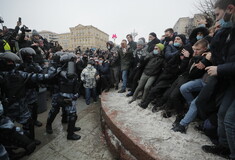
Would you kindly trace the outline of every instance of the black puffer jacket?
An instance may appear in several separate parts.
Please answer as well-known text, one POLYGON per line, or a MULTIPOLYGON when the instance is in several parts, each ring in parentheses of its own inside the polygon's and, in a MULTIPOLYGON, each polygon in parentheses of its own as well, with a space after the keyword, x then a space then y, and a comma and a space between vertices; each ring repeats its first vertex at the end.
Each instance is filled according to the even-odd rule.
POLYGON ((145 67, 143 72, 148 76, 156 76, 160 74, 162 70, 162 68, 164 64, 164 56, 165 55, 161 54, 154 55, 153 54, 148 57, 148 61, 145 67))

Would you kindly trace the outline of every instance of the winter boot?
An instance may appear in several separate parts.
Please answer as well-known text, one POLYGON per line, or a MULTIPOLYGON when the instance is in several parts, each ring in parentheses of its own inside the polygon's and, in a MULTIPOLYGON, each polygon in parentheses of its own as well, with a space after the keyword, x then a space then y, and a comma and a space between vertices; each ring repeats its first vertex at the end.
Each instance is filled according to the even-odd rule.
POLYGON ((213 145, 215 146, 204 145, 203 147, 202 145, 202 150, 207 153, 211 153, 222 157, 228 159, 229 159, 230 152, 229 148, 227 148, 221 145, 213 145))
POLYGON ((77 118, 77 117, 76 113, 73 113, 69 115, 68 128, 67 132, 68 131, 67 139, 70 140, 78 140, 82 137, 81 136, 74 133, 75 129, 75 125, 77 118))
POLYGON ((179 123, 178 123, 171 129, 176 132, 180 132, 185 134, 186 132, 186 127, 182 125, 179 123))
POLYGON ((58 109, 54 109, 53 112, 51 109, 48 115, 48 117, 46 127, 46 131, 48 134, 52 134, 53 132, 52 128, 52 124, 55 118, 59 111, 58 109))

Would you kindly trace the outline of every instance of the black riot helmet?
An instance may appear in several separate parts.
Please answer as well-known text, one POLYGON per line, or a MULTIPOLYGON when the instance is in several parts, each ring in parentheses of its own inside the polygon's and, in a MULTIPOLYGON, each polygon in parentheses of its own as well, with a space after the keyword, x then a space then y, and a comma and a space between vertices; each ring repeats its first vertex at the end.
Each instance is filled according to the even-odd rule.
POLYGON ((25 47, 27 48, 23 48, 19 50, 19 56, 22 60, 24 63, 29 63, 33 62, 33 58, 36 54, 35 50, 29 47, 25 47))
POLYGON ((52 57, 53 63, 55 63, 59 64, 60 63, 60 59, 62 55, 67 54, 65 52, 59 51, 55 53, 54 53, 52 57))
POLYGON ((0 53, 0 71, 10 71, 14 69, 16 65, 16 63, 20 62, 20 58, 15 54, 10 52, 8 53, 0 53))
POLYGON ((60 62, 62 63, 66 63, 70 61, 71 61, 75 62, 77 57, 75 57, 77 56, 73 53, 66 52, 65 54, 60 57, 60 62))

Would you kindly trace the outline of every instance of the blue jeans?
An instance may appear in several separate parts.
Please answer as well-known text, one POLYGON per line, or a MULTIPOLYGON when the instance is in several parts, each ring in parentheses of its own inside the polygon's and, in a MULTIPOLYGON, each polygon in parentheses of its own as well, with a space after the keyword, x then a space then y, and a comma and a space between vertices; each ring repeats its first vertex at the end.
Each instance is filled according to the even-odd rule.
POLYGON ((195 102, 197 98, 197 96, 191 103, 188 111, 184 117, 180 122, 181 125, 186 126, 190 123, 196 118, 197 114, 197 107, 195 103, 195 102))
POLYGON ((92 94, 93 100, 95 103, 97 100, 97 94, 96 96, 97 92, 96 94, 96 88, 85 88, 86 100, 86 104, 89 105, 90 103, 91 94, 92 94))
POLYGON ((197 92, 201 90, 205 85, 205 83, 201 80, 203 79, 197 79, 190 81, 184 84, 180 87, 180 91, 182 95, 185 99, 189 106, 194 99, 194 97, 192 93, 195 92, 197 92))
POLYGON ((218 114, 218 127, 219 143, 225 146, 229 146, 230 151, 231 153, 230 158, 235 158, 235 85, 230 85, 226 91, 219 109, 218 114))
POLYGON ((128 72, 128 70, 123 70, 122 73, 122 79, 123 83, 122 88, 124 90, 126 90, 127 82, 127 80, 128 76, 127 78, 128 72))

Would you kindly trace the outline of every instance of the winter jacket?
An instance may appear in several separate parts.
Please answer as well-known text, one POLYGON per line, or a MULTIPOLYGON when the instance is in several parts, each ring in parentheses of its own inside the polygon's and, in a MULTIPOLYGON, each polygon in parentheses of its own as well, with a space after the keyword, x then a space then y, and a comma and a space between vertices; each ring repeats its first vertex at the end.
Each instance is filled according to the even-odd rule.
POLYGON ((134 60, 134 68, 144 69, 143 68, 145 67, 146 63, 146 57, 151 55, 149 54, 151 53, 149 53, 144 49, 138 50, 136 49, 133 54, 134 60))
POLYGON ((84 68, 81 74, 81 79, 83 82, 83 86, 86 88, 95 88, 96 86, 96 77, 98 74, 96 69, 92 66, 89 65, 85 68, 84 68))
POLYGON ((110 67, 119 67, 120 65, 120 57, 118 53, 118 50, 116 48, 112 48, 111 51, 107 51, 110 53, 108 53, 109 55, 109 59, 108 59, 110 63, 110 67))
POLYGON ((97 68, 98 72, 100 76, 104 75, 105 76, 109 76, 110 72, 110 70, 109 66, 110 66, 108 62, 106 60, 105 63, 104 61, 102 65, 98 65, 97 68))
POLYGON ((122 48, 121 47, 118 51, 119 57, 120 55, 121 63, 121 71, 130 69, 131 63, 133 59, 133 50, 131 48, 127 49, 126 53, 124 53, 122 48))
POLYGON ((218 75, 218 77, 222 77, 230 81, 230 85, 231 84, 235 85, 235 52, 235 25, 231 30, 229 35, 227 36, 227 40, 223 49, 223 57, 225 61, 225 63, 223 64, 219 64, 217 69, 218 75))
POLYGON ((137 48, 137 43, 133 41, 129 42, 128 44, 133 51, 137 48))
POLYGON ((156 44, 160 43, 160 41, 156 36, 156 38, 152 40, 152 41, 147 43, 147 50, 149 53, 153 51, 156 44))
POLYGON ((148 57, 149 60, 144 69, 144 73, 148 76, 156 76, 160 74, 161 73, 164 62, 164 56, 163 54, 159 54, 155 55, 152 54, 152 55, 148 57))

